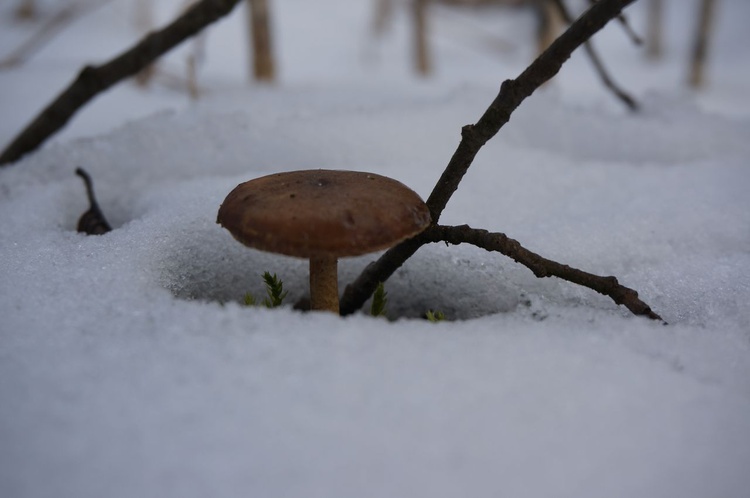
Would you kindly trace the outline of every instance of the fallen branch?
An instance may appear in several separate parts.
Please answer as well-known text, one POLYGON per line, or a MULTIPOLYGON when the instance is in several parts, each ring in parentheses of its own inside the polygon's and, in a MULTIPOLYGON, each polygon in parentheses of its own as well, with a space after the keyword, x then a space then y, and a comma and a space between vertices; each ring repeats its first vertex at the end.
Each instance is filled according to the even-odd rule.
POLYGON ((426 242, 444 242, 455 245, 467 243, 492 252, 498 252, 529 268, 537 278, 558 277, 565 280, 591 289, 610 298, 619 305, 623 305, 635 315, 646 316, 651 319, 664 321, 659 315, 652 311, 650 307, 639 299, 636 291, 620 284, 614 276, 601 277, 545 258, 525 248, 517 241, 501 233, 493 233, 486 230, 472 228, 467 225, 457 226, 444 226, 436 225, 429 228, 420 239, 426 242))
POLYGON ((14 162, 25 154, 34 150, 66 124, 80 108, 96 96, 122 80, 134 75, 149 65, 162 55, 220 18, 230 13, 241 0, 200 0, 165 28, 149 34, 127 51, 101 66, 85 66, 75 80, 14 139, 0 155, 0 167, 14 162))
MULTIPOLYGON (((501 86, 499 93, 475 125, 463 126, 461 140, 451 159, 427 200, 433 223, 437 225, 442 212, 483 145, 497 133, 509 120, 511 115, 525 99, 544 83, 558 73, 562 65, 578 47, 621 13, 622 9, 636 0, 601 0, 592 6, 581 16, 514 80, 506 80, 501 86)), ((425 243, 432 242, 425 234, 408 240, 389 250, 381 258, 367 266, 355 281, 346 287, 340 303, 342 316, 357 311, 373 293, 378 283, 386 280, 425 243)))

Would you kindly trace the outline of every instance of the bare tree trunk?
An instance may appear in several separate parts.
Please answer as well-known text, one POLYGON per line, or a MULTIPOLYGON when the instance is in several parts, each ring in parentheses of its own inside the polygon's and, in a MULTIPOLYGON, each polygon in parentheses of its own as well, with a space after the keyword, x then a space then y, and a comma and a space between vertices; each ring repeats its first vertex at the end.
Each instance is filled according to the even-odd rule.
POLYGON ((201 32, 193 39, 191 51, 186 60, 187 86, 189 95, 192 100, 197 100, 200 96, 200 86, 198 83, 198 69, 205 57, 205 49, 206 39, 205 32, 201 32))
POLYGON ((415 66, 419 75, 426 76, 430 74, 432 70, 432 66, 429 51, 427 35, 427 5, 429 0, 412 0, 412 10, 414 25, 414 48, 415 66))
POLYGON ((152 29, 155 24, 152 4, 152 0, 136 0, 134 8, 134 24, 137 30, 141 32, 146 32, 152 29))
POLYGON ((647 48, 646 53, 649 58, 656 59, 661 57, 663 53, 663 18, 664 4, 663 0, 649 0, 647 26, 647 48))
MULTIPOLYGON (((198 83, 198 71, 199 67, 205 58, 206 30, 202 30, 192 39, 190 51, 186 59, 186 83, 189 95, 192 100, 197 100, 200 96, 200 87, 198 83)), ((182 14, 195 4, 195 0, 186 0, 182 8, 182 14)))
POLYGON ((270 24, 270 15, 268 5, 268 0, 248 0, 248 20, 252 46, 252 58, 253 76, 255 80, 259 81, 272 82, 275 78, 275 68, 274 59, 272 53, 272 48, 270 24))
MULTIPOLYGON (((153 29, 155 25, 152 0, 137 0, 135 7, 134 22, 137 30, 142 33, 147 33, 153 29)), ((134 77, 135 82, 140 86, 145 87, 149 85, 156 74, 157 64, 155 63, 149 65, 137 73, 134 77)))
POLYGON ((547 0, 541 0, 534 3, 533 7, 537 12, 537 54, 540 54, 555 41, 558 21, 558 15, 557 10, 551 1, 547 0))
POLYGON ((393 0, 376 0, 375 13, 373 25, 373 32, 376 34, 380 34, 384 32, 393 13, 393 0))
POLYGON ((715 0, 702 0, 700 7, 699 17, 693 41, 693 46, 689 79, 689 84, 695 88, 703 86, 705 82, 705 66, 708 53, 708 46, 713 27, 713 20, 716 4, 715 0))

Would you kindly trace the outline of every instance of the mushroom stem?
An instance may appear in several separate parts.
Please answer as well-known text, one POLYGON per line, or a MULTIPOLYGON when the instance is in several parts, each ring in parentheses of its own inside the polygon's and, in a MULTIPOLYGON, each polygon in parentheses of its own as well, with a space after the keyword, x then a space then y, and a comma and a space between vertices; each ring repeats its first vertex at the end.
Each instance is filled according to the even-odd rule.
POLYGON ((310 298, 311 310, 324 310, 339 314, 339 303, 337 269, 337 258, 333 256, 315 256, 310 258, 310 298))

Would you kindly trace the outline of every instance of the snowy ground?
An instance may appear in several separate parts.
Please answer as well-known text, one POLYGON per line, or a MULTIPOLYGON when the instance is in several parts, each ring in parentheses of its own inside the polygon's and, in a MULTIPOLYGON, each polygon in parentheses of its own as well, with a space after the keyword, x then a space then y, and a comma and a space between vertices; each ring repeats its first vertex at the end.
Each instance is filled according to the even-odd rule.
MULTIPOLYGON (((371 37, 372 2, 361 0, 275 0, 281 80, 273 89, 247 85, 242 11, 210 30, 199 102, 157 81, 148 91, 126 82, 97 99, 45 147, 0 174, 0 497, 407 496, 638 497, 745 497, 750 486, 750 147, 750 60, 747 54, 750 2, 722 1, 707 90, 696 94, 683 88, 694 1, 670 1, 666 60, 648 63, 615 24, 595 38, 616 79, 642 101, 644 112, 629 115, 600 85, 584 57, 574 55, 556 80, 525 102, 498 136, 483 149, 440 221, 505 232, 538 253, 595 273, 617 275, 670 323, 667 327, 636 317, 593 291, 554 279, 541 280, 506 258, 470 247, 425 246, 387 284, 390 320, 243 307, 237 303, 245 292, 264 293, 259 276, 266 269, 282 276, 292 304, 306 293, 306 262, 248 250, 214 222, 222 198, 239 182, 271 172, 320 167, 371 171, 397 178, 426 197, 458 143, 460 127, 479 118, 504 78, 515 77, 531 58, 533 21, 525 12, 436 10, 432 27, 437 74, 426 82, 413 76, 408 59, 408 20, 402 11, 382 39, 371 37), (116 229, 103 237, 77 234, 74 225, 87 206, 76 166, 92 173, 102 208, 116 229), (417 318, 428 309, 443 310, 450 321, 436 324, 417 318)), ((131 0, 115 0, 81 19, 19 69, 0 72, 0 144, 4 144, 88 62, 102 62, 135 40, 131 0)), ((11 1, 0 6, 0 58, 29 35, 35 26, 10 23, 11 1)), ((342 288, 375 256, 341 261, 342 288)), ((186 53, 183 47, 169 57, 162 70, 180 75, 186 53)), ((157 2, 160 24, 177 12, 176 0, 157 2)), ((627 11, 635 27, 644 26, 644 4, 627 11)))

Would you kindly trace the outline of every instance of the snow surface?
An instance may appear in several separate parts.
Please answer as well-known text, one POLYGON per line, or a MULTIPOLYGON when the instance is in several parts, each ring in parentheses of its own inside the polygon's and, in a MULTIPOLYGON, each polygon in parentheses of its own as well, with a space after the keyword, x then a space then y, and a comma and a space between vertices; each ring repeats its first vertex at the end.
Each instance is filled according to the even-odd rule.
MULTIPOLYGON (((293 304, 306 293, 306 262, 245 249, 214 222, 218 205, 236 183, 271 172, 317 167, 367 170, 397 178, 427 197, 458 142, 460 126, 475 121, 497 92, 500 80, 518 75, 532 55, 532 19, 525 11, 436 9, 431 27, 438 74, 426 81, 414 77, 409 66, 407 15, 401 10, 380 40, 371 35, 372 2, 344 0, 273 1, 281 72, 280 84, 270 88, 246 84, 244 14, 239 11, 209 31, 198 102, 158 81, 147 91, 125 82, 97 99, 43 149, 0 171, 0 497, 402 496, 643 497, 746 497, 750 486, 750 158, 750 68, 747 52, 750 2, 726 0, 720 4, 707 89, 697 94, 682 87, 695 2, 669 1, 666 58, 649 63, 615 24, 595 38, 616 79, 642 101, 643 112, 629 115, 601 86, 582 55, 574 55, 554 81, 526 101, 496 138, 483 149, 440 220, 505 232, 541 255, 599 274, 618 276, 670 323, 667 327, 635 316, 594 292, 556 279, 540 279, 507 258, 467 246, 425 246, 387 282, 390 321, 359 314, 348 318, 239 305, 246 290, 262 296, 262 271, 280 274, 293 304), (102 237, 75 233, 76 220, 88 207, 76 166, 90 171, 101 206, 115 229, 102 237), (442 309, 450 320, 436 325, 419 318, 428 309, 442 309)), ((19 69, 0 72, 0 143, 5 143, 88 62, 105 60, 135 40, 131 1, 116 0, 85 16, 19 69)), ((10 22, 11 1, 0 9, 2 53, 28 37, 35 27, 10 22)), ((342 289, 375 256, 341 261, 342 289)), ((189 46, 169 55, 162 70, 180 75, 189 46)), ((159 23, 170 19, 180 2, 157 2, 159 23)), ((627 10, 634 27, 644 25, 644 4, 627 10)), ((48 0, 45 13, 62 3, 48 0)))

